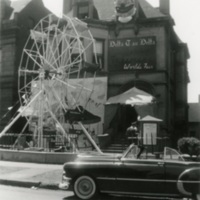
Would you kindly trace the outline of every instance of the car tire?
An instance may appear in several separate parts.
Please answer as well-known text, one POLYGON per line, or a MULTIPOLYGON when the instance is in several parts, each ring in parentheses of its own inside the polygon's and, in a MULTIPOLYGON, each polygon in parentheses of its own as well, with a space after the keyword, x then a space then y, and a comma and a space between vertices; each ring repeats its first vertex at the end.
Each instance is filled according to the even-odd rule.
POLYGON ((97 187, 95 182, 94 179, 88 176, 82 176, 78 177, 74 183, 74 192, 76 196, 80 199, 85 200, 89 200, 95 197, 97 193, 97 187))
POLYGON ((196 200, 200 200, 200 194, 196 194, 194 199, 196 200))

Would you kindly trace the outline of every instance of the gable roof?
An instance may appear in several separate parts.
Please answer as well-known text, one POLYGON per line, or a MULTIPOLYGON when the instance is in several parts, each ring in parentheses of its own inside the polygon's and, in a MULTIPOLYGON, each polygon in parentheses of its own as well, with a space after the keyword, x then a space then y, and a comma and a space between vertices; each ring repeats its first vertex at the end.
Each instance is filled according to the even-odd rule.
POLYGON ((142 10, 144 14, 147 19, 151 18, 155 18, 166 17, 166 15, 162 14, 159 9, 154 7, 149 3, 145 0, 139 0, 138 2, 140 7, 142 10))
POLYGON ((18 1, 13 1, 11 2, 11 6, 13 9, 12 15, 11 15, 10 19, 14 19, 14 14, 17 13, 21 12, 32 0, 16 0, 18 1))
MULTIPOLYGON (((95 7, 98 13, 99 17, 100 20, 104 20, 109 21, 113 20, 115 15, 115 7, 114 0, 93 0, 94 4, 95 7)), ((166 17, 166 15, 162 14, 159 9, 154 7, 145 0, 138 0, 138 6, 139 10, 141 10, 144 15, 147 19, 154 18, 166 17)))
POLYGON ((93 0, 94 4, 95 7, 98 13, 98 15, 100 20, 104 20, 109 21, 113 19, 115 15, 115 9, 114 0, 93 0))

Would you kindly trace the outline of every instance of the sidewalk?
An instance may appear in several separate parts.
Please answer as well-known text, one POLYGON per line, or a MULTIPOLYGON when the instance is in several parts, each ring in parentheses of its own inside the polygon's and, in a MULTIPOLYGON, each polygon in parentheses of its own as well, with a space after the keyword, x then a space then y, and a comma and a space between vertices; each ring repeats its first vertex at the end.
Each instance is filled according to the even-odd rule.
POLYGON ((63 165, 38 164, 32 163, 13 162, 5 161, 0 161, 0 184, 25 187, 40 188, 55 189, 59 189, 58 185, 61 181, 62 177, 62 173, 63 165))

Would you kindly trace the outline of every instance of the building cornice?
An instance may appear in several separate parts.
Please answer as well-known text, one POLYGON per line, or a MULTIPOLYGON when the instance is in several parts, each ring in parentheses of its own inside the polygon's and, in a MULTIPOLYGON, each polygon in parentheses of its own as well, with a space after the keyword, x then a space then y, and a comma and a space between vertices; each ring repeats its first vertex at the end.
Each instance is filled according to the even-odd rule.
POLYGON ((132 22, 125 24, 121 23, 116 21, 116 20, 109 21, 93 19, 89 18, 82 20, 87 23, 89 27, 102 28, 107 28, 116 26, 116 24, 120 25, 127 28, 135 26, 136 24, 139 25, 147 26, 158 25, 164 25, 173 26, 174 24, 174 20, 170 17, 162 17, 158 18, 143 19, 139 19, 134 23, 130 23, 132 22))

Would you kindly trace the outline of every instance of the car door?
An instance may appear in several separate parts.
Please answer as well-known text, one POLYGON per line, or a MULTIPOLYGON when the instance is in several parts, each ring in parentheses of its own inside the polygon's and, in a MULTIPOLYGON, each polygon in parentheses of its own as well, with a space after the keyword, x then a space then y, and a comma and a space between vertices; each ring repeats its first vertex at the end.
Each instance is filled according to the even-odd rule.
POLYGON ((187 169, 187 165, 186 163, 180 154, 175 150, 168 147, 165 147, 164 154, 165 168, 166 179, 166 183, 165 188, 166 188, 165 192, 175 196, 176 195, 180 194, 180 190, 179 192, 177 183, 180 175, 183 171, 187 169))
POLYGON ((160 160, 154 159, 145 159, 127 158, 125 157, 120 160, 117 165, 116 184, 117 189, 119 193, 133 194, 138 195, 145 195, 143 194, 150 195, 154 195, 159 196, 164 193, 165 187, 165 164, 163 160, 159 159, 160 160))

